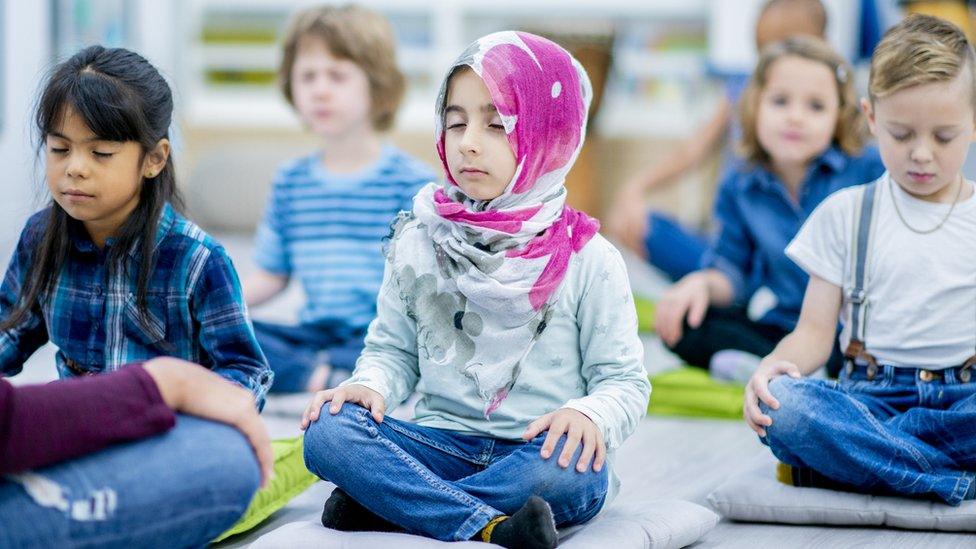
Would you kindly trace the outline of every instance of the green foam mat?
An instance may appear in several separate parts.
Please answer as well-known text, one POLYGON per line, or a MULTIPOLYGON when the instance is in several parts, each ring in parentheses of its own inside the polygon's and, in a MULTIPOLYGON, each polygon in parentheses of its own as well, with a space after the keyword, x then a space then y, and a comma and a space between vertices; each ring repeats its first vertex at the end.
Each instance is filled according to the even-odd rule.
POLYGON ((651 376, 652 390, 647 413, 656 415, 698 417, 741 420, 743 416, 744 387, 742 385, 714 380, 706 370, 692 367, 685 367, 651 376))
POLYGON ((234 525, 213 541, 218 542, 230 536, 245 532, 253 528, 319 480, 315 475, 308 471, 304 464, 303 449, 303 436, 292 438, 271 441, 274 454, 274 477, 266 488, 261 489, 256 493, 244 514, 234 525))
POLYGON ((645 298, 635 295, 634 300, 638 321, 638 331, 644 333, 650 333, 654 331, 655 302, 645 298))

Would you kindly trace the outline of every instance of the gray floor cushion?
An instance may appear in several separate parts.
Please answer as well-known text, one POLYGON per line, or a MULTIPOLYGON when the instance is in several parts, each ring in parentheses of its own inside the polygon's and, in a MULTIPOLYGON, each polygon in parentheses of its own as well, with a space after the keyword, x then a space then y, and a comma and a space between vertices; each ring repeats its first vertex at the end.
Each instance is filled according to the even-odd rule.
POLYGON ((881 526, 920 530, 971 532, 976 531, 976 502, 968 501, 957 507, 935 502, 903 498, 874 496, 814 488, 800 488, 784 485, 775 479, 776 458, 769 452, 763 452, 742 473, 730 477, 706 498, 712 507, 727 518, 741 521, 798 524, 881 526))
MULTIPOLYGON (((656 500, 640 503, 634 502, 612 506, 588 524, 561 532, 560 547, 568 549, 610 548, 619 549, 644 547, 657 549, 684 547, 697 541, 713 528, 719 519, 714 512, 693 503, 677 500, 656 500)), ((345 533, 324 528, 317 522, 303 521, 290 523, 260 537, 251 545, 251 549, 269 549, 283 547, 298 549, 325 549, 385 547, 395 547, 399 549, 416 549, 449 546, 443 542, 411 535, 382 533, 345 533)), ((451 543, 449 547, 488 547, 480 542, 451 543)))

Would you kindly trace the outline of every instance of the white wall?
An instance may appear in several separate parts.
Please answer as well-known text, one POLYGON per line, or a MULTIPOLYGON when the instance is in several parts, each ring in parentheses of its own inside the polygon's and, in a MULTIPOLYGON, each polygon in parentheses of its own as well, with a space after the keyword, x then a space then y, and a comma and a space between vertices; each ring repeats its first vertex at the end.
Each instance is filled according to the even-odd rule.
MULTIPOLYGON (((708 53, 710 65, 721 72, 740 73, 751 73, 758 59, 755 49, 755 38, 754 34, 756 19, 765 0, 711 0, 708 36, 708 53)), ((860 19, 859 3, 851 0, 822 0, 827 12, 827 41, 839 52, 850 59, 856 51, 860 19)))
POLYGON ((34 153, 31 143, 30 116, 39 82, 49 64, 49 25, 50 19, 49 2, 13 0, 5 0, 2 5, 4 10, 0 35, 3 45, 3 115, 0 130, 0 238, 0 265, 5 266, 24 220, 39 204, 36 198, 39 181, 35 180, 34 153))

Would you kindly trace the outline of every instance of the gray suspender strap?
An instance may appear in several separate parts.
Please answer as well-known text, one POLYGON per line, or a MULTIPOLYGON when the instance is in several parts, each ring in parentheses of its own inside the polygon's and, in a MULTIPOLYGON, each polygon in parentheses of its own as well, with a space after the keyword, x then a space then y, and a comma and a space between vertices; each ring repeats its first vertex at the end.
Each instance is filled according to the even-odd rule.
POLYGON ((873 214, 876 200, 879 180, 863 186, 860 208, 855 223, 855 245, 853 251, 854 255, 853 259, 854 273, 853 287, 848 297, 852 305, 850 331, 851 337, 844 357, 851 361, 858 357, 866 357, 870 363, 874 359, 865 353, 864 336, 865 323, 864 318, 867 301, 865 281, 873 214))
POLYGON ((864 338, 864 323, 862 317, 862 309, 866 300, 865 281, 865 275, 875 195, 877 187, 877 183, 869 183, 863 188, 861 204, 856 226, 856 246, 854 250, 854 285, 849 297, 852 304, 851 323, 851 336, 863 342, 864 338))
MULTIPOLYGON (((866 350, 865 341, 865 322, 867 299, 865 279, 873 216, 875 205, 880 196, 877 190, 879 183, 885 180, 886 176, 882 178, 864 186, 858 216, 855 220, 856 232, 853 262, 854 268, 853 288, 847 297, 852 303, 851 320, 851 338, 844 355, 847 360, 852 362, 858 357, 868 362, 868 378, 871 379, 877 372, 877 362, 866 350)), ((966 370, 976 368, 976 353, 963 364, 960 379, 964 382, 969 382, 970 375, 966 370)))

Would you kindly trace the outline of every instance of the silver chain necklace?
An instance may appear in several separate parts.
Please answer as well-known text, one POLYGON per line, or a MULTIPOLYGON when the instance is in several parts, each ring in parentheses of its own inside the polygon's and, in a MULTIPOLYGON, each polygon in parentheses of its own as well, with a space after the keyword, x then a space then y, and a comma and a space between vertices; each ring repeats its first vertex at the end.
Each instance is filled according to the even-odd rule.
POLYGON ((959 199, 965 181, 960 173, 959 180, 959 184, 956 195, 947 213, 937 225, 930 229, 926 230, 917 229, 911 226, 903 215, 899 208, 895 197, 894 184, 889 176, 889 189, 893 205, 896 212, 903 225, 911 231, 917 234, 923 235, 933 233, 942 227, 947 221, 951 215, 959 199))

